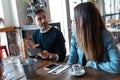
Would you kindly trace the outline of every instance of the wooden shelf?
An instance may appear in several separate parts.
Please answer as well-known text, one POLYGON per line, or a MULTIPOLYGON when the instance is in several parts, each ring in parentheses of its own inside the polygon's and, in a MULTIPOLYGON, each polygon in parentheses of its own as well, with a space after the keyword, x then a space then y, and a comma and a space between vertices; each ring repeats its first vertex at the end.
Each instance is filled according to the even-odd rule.
POLYGON ((12 31, 16 28, 12 26, 11 26, 9 27, 0 28, 0 32, 7 32, 12 31))

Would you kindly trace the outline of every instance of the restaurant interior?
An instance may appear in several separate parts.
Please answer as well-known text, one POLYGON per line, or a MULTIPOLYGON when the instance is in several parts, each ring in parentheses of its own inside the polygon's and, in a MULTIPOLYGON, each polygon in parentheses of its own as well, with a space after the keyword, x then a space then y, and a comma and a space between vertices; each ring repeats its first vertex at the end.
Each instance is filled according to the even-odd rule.
MULTIPOLYGON (((2 0, 0 2, 0 11, 1 9, 0 17, 4 19, 4 24, 1 22, 0 28, 6 28, 11 26, 16 27, 22 27, 22 28, 28 25, 32 25, 34 24, 32 19, 33 17, 33 13, 36 7, 42 7, 47 13, 49 20, 50 23, 58 24, 60 29, 62 32, 64 36, 66 41, 67 55, 69 54, 69 49, 72 30, 74 30, 74 19, 73 15, 74 11, 73 10, 76 5, 82 2, 86 2, 88 0, 71 0, 59 1, 59 2, 55 0, 32 0, 11 0, 13 1, 5 0, 6 1, 2 0), (54 7, 57 6, 59 7, 54 7)), ((99 0, 101 1, 95 0, 91 0, 89 1, 93 1, 97 6, 105 23, 107 28, 109 28, 109 30, 113 32, 115 36, 116 44, 119 45, 118 43, 120 42, 119 32, 120 24, 120 1, 118 0, 99 0)), ((6 45, 8 52, 10 52, 10 54, 17 54, 24 50, 21 44, 23 44, 21 41, 22 37, 25 33, 23 29, 22 33, 18 31, 17 32, 19 33, 15 35, 19 36, 17 38, 18 41, 16 42, 13 40, 8 41, 8 39, 11 37, 6 36, 8 35, 15 34, 14 32, 10 34, 9 34, 11 30, 11 32, 12 32, 11 28, 7 35, 6 34, 6 31, 1 32, 0 35, 1 35, 0 40, 0 45, 6 45), (13 51, 12 47, 15 49, 14 47, 16 47, 16 49, 17 50, 13 51), (18 52, 19 50, 20 52, 18 52), (18 46, 20 47, 17 47, 18 46)), ((29 32, 30 29, 28 31, 30 34, 31 32, 29 32)), ((29 35, 25 37, 27 37, 30 35, 28 34, 29 35)), ((17 28, 16 30, 18 30, 17 28)))
MULTIPOLYGON (((50 25, 60 30, 63 34, 66 42, 65 43, 67 54, 66 52, 66 57, 69 56, 70 48, 71 33, 75 30, 74 15, 74 7, 78 4, 84 2, 90 1, 94 3, 96 5, 100 12, 102 18, 108 30, 113 33, 115 41, 115 43, 119 50, 120 50, 120 0, 0 0, 0 57, 5 58, 4 64, 5 62, 7 66, 7 64, 11 62, 9 61, 8 63, 6 58, 11 56, 16 56, 18 57, 14 59, 18 59, 19 56, 23 58, 28 58, 26 50, 25 41, 27 39, 31 39, 32 35, 32 32, 37 29, 39 28, 34 24, 33 17, 34 11, 39 8, 40 8, 44 9, 47 14, 47 15, 49 22, 50 25)), ((77 79, 84 80, 112 80, 111 77, 115 78, 113 79, 116 80, 120 80, 120 75, 118 76, 107 73, 102 72, 98 71, 94 71, 93 69, 86 69, 86 73, 84 76, 76 77, 72 77, 69 75, 69 71, 64 73, 63 72, 57 73, 60 75, 51 75, 47 74, 46 70, 40 69, 40 68, 44 66, 45 67, 51 64, 52 64, 52 62, 42 61, 44 62, 39 61, 37 64, 37 78, 31 79, 29 80, 79 80, 77 79), (91 78, 92 75, 96 75, 92 77, 91 78)), ((0 80, 27 80, 23 72, 21 69, 19 71, 18 69, 14 71, 10 75, 10 68, 8 68, 5 70, 8 76, 0 78, 0 80), (19 75, 20 76, 14 77, 15 73, 19 75), (13 75, 13 77, 10 76, 13 75)), ((65 67, 62 69, 66 69, 69 67, 65 67)), ((8 59, 13 60, 13 57, 8 59)), ((15 64, 14 67, 16 65, 15 60, 15 64)), ((18 63, 17 61, 17 65, 19 65, 18 63)), ((67 62, 67 57, 66 60, 67 62)))

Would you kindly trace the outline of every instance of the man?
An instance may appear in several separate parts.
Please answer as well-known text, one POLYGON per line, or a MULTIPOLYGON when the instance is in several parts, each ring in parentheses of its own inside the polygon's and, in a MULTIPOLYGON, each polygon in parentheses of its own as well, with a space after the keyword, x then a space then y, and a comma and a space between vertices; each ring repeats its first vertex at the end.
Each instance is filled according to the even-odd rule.
POLYGON ((39 26, 40 29, 39 29, 34 32, 33 33, 32 37, 32 41, 28 40, 25 41, 27 47, 32 47, 32 48, 36 47, 41 49, 42 51, 38 53, 35 57, 41 57, 43 59, 47 59, 60 62, 63 61, 64 61, 66 55, 65 40, 61 31, 55 28, 54 28, 48 24, 48 21, 47 16, 44 10, 40 9, 36 11, 34 15, 34 21, 37 26, 39 26))

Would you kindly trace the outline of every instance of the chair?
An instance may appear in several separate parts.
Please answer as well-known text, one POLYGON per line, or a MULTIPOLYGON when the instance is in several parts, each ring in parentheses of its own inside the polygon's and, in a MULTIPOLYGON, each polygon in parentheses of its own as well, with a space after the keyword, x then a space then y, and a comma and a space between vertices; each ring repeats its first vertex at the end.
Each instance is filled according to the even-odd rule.
MULTIPOLYGON (((0 57, 4 58, 8 56, 9 54, 8 55, 9 50, 8 52, 7 47, 6 45, 1 45, 1 41, 0 43, 0 57)), ((6 32, 4 33, 14 30, 14 27, 10 26, 11 27, 0 28, 0 32, 6 32)))
POLYGON ((61 29, 60 25, 61 27, 60 22, 55 22, 57 23, 49 23, 49 25, 51 25, 53 27, 58 28, 56 29, 61 30, 61 29))
POLYGON ((6 46, 0 46, 0 57, 3 58, 7 57, 8 56, 8 52, 6 46))

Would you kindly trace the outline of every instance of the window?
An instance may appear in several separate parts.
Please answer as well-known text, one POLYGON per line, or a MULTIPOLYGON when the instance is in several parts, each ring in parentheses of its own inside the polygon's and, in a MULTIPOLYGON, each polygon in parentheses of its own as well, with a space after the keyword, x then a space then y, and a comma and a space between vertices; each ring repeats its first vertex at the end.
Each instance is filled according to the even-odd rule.
MULTIPOLYGON (((3 13, 3 9, 2 4, 2 0, 0 0, 0 17, 4 18, 2 17, 4 16, 3 13)), ((1 26, 1 25, 0 24, 0 26, 1 26)))
MULTIPOLYGON (((0 32, 0 45, 6 45, 7 44, 7 40, 6 42, 7 39, 6 38, 6 33, 4 32, 0 32)), ((3 8, 2 4, 2 0, 0 0, 0 17, 4 19, 3 8)), ((0 28, 4 27, 4 26, 3 22, 0 22, 0 28)))
POLYGON ((105 6, 105 17, 104 17, 107 24, 107 22, 110 18, 111 19, 120 19, 120 0, 104 0, 105 6))

